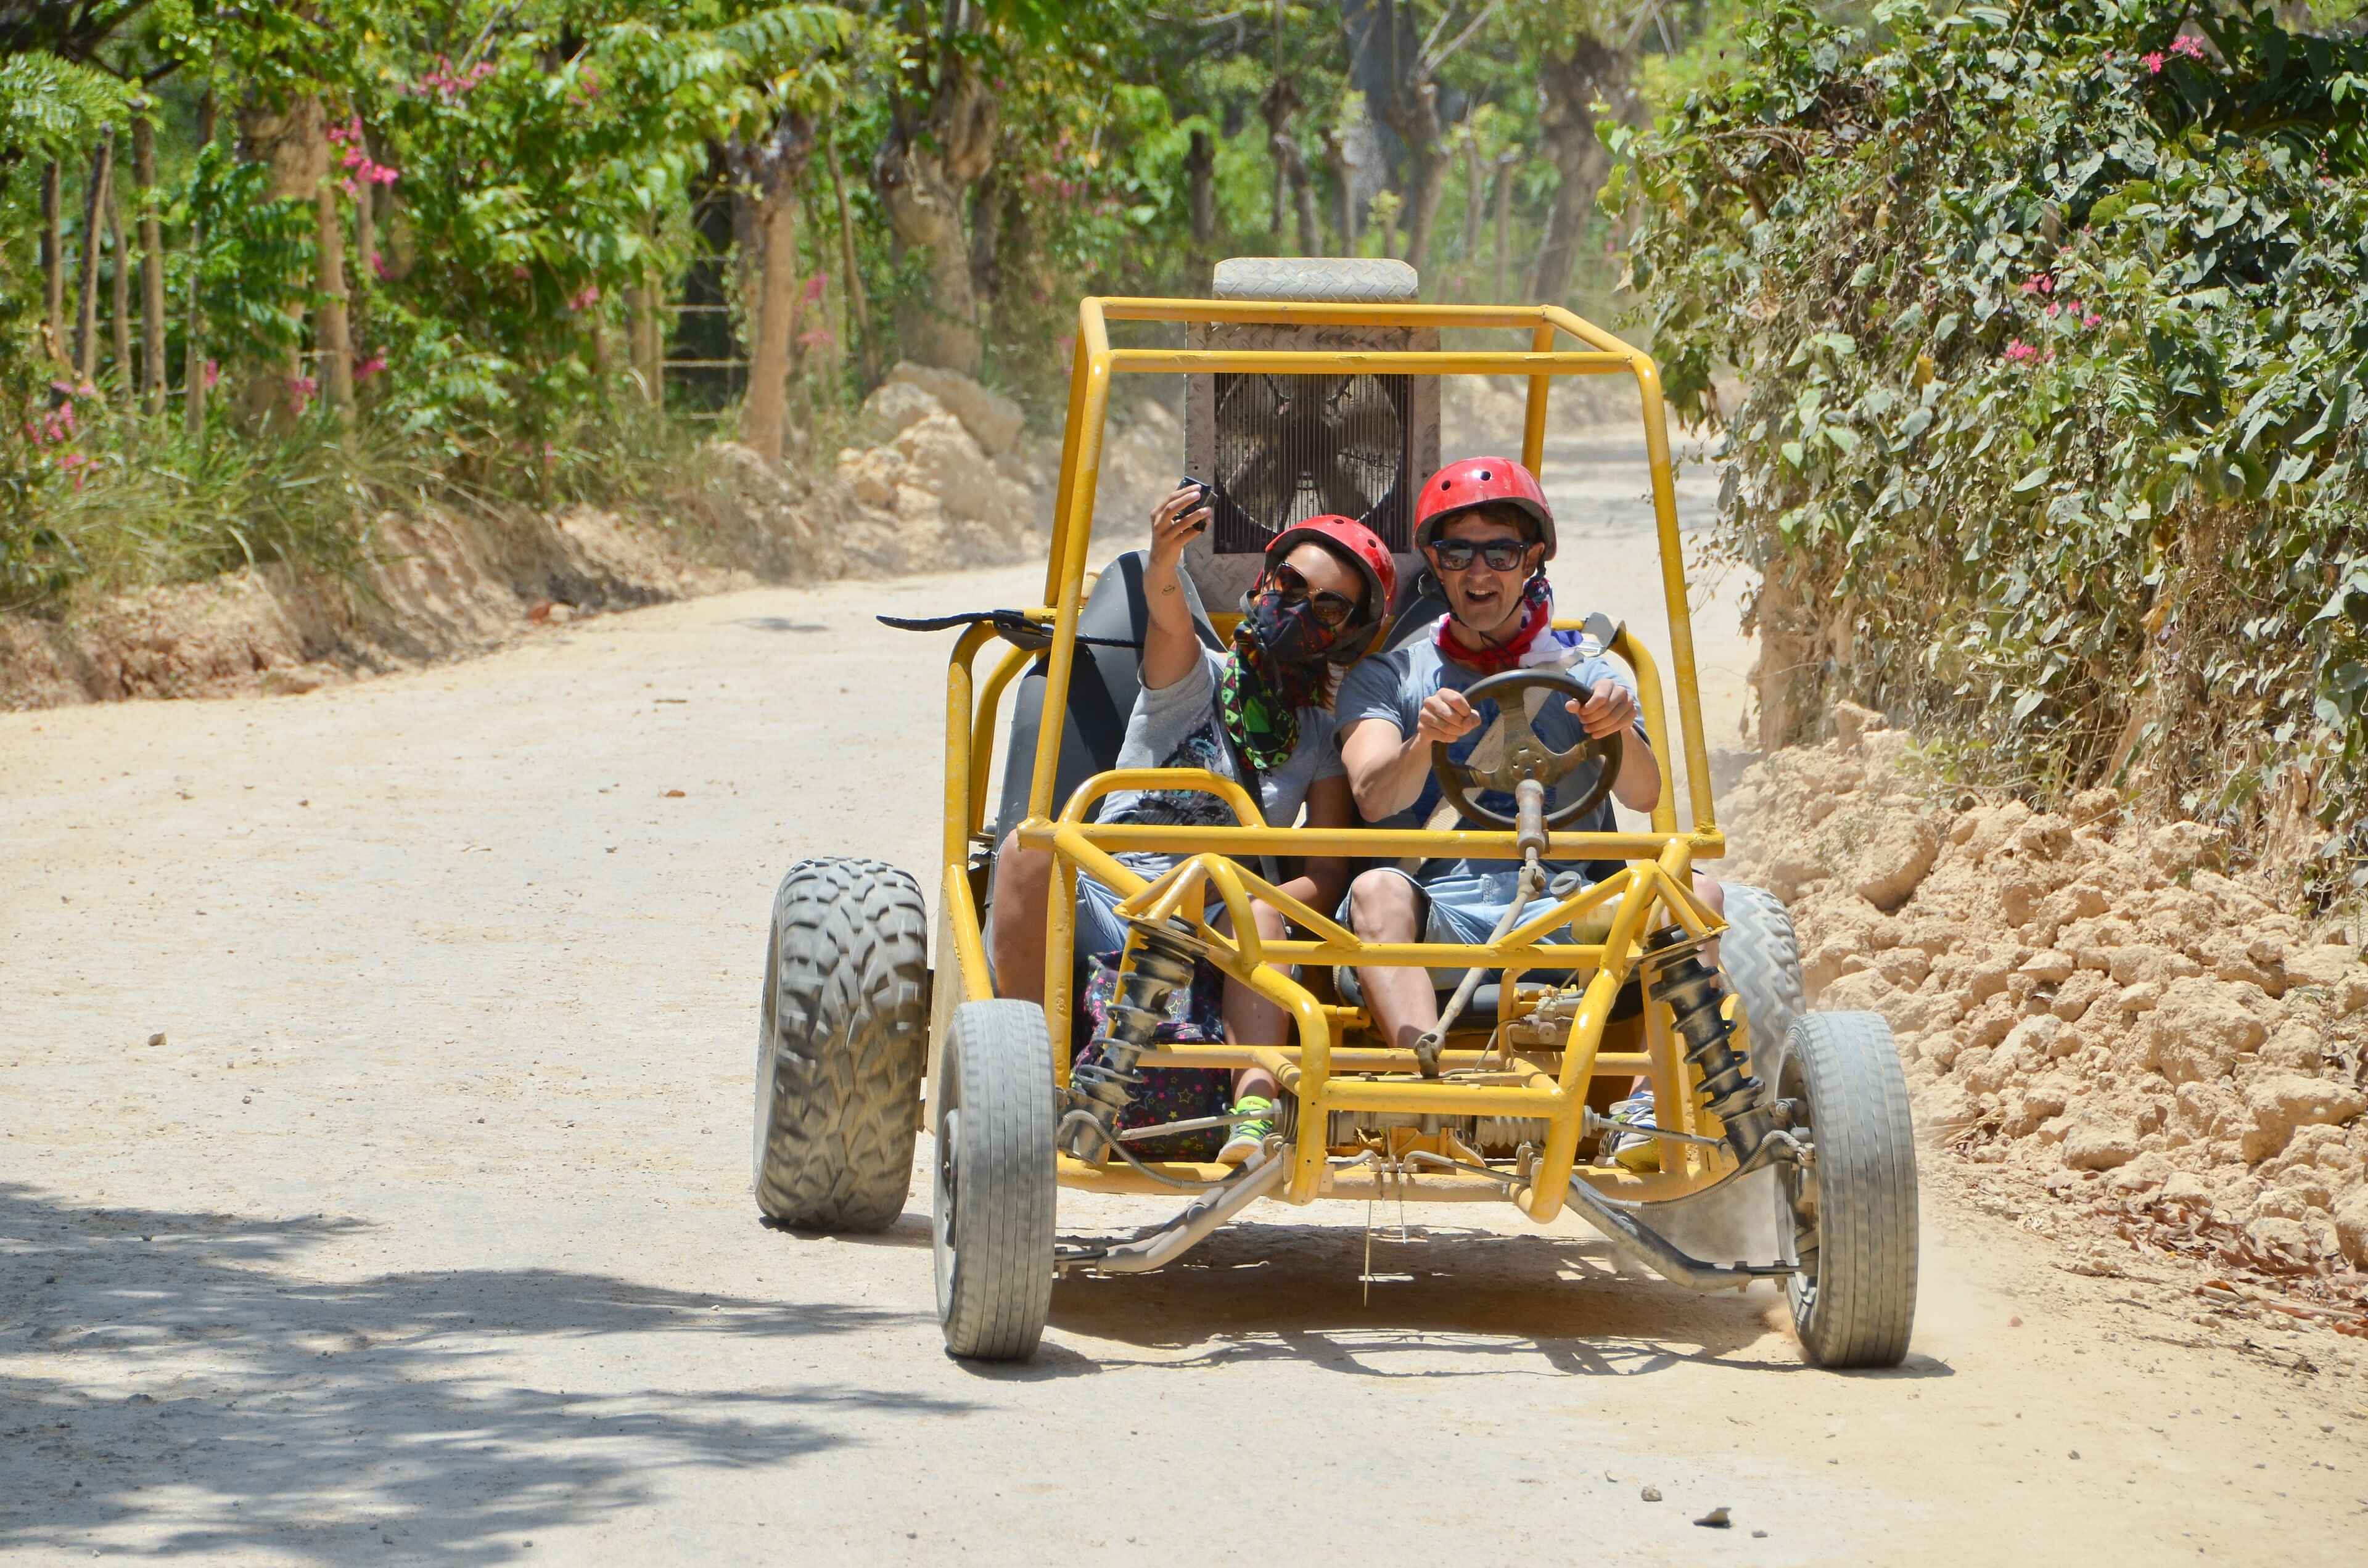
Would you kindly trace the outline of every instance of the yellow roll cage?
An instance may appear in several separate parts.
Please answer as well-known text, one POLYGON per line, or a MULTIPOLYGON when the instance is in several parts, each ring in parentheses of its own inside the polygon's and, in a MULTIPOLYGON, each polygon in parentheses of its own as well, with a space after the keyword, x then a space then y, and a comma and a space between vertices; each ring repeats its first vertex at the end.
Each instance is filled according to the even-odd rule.
MULTIPOLYGON (((1697 937, 1723 927, 1691 891, 1692 865, 1724 853, 1712 801, 1663 396, 1652 358, 1567 311, 1556 308, 1091 298, 1080 303, 1043 605, 1022 612, 1052 631, 1048 652, 1009 647, 975 696, 974 665, 996 628, 974 624, 958 641, 949 666, 944 832, 929 1075, 955 1006, 994 995, 981 928, 985 877, 975 867, 1001 697, 1031 659, 1048 659, 1040 733, 1019 844, 1053 852, 1056 869, 1048 909, 1045 1006, 1058 1083, 1065 1088, 1070 1059, 1076 877, 1085 871, 1121 894, 1121 915, 1189 920, 1216 966, 1281 1006, 1295 1023, 1294 1046, 1167 1045, 1142 1056, 1143 1067, 1268 1068, 1300 1102, 1284 1198, 1397 1196, 1448 1200, 1509 1196, 1534 1221, 1553 1220, 1575 1173, 1608 1196, 1651 1202, 1707 1188, 1734 1167, 1726 1150, 1664 1137, 1658 1173, 1575 1166, 1588 1088, 1597 1074, 1649 1074, 1663 1127, 1699 1138, 1717 1135, 1716 1120, 1699 1107, 1663 1006, 1645 1006, 1643 1051, 1602 1051, 1609 1016, 1651 929, 1672 922, 1697 937), (1522 461, 1542 472, 1550 387, 1555 376, 1628 374, 1640 394, 1693 828, 1679 830, 1659 670, 1624 628, 1610 650, 1633 670, 1664 785, 1647 833, 1553 833, 1549 858, 1627 861, 1624 869, 1487 945, 1367 943, 1328 915, 1287 896, 1241 863, 1260 855, 1519 858, 1514 832, 1270 826, 1241 785, 1201 769, 1116 769, 1091 776, 1055 812, 1054 792, 1112 375, 1119 373, 1513 374, 1528 379, 1522 461), (1346 1042, 1367 1021, 1361 1009, 1327 1004, 1277 965, 1474 966, 1504 970, 1497 1034, 1486 1049, 1448 1050, 1449 1080, 1420 1079, 1412 1051, 1346 1042), (1452 1171, 1354 1173, 1331 1166, 1327 1115, 1334 1109, 1532 1119, 1547 1125, 1543 1145, 1510 1182, 1452 1171), (1112 348, 1110 321, 1527 330, 1528 350, 1267 350, 1112 348), (1592 970, 1560 1051, 1509 1050, 1503 1032, 1527 1011, 1515 982, 1527 970, 1592 970), (1089 810, 1110 791, 1146 788, 1204 790, 1230 807, 1238 826, 1195 827, 1093 824, 1089 810), (1271 904, 1311 937, 1262 942, 1248 907, 1252 899, 1271 904), (1148 883, 1113 858, 1120 851, 1155 851, 1186 858, 1148 883), (1596 943, 1547 943, 1542 938, 1583 917, 1609 926, 1596 943), (1212 902, 1230 915, 1230 932, 1216 928, 1205 912, 1212 902)), ((1156 1192, 1158 1184, 1125 1165, 1092 1164, 1059 1154, 1062 1185, 1094 1190, 1156 1192)), ((1190 1162, 1146 1162, 1180 1181, 1216 1180, 1226 1168, 1190 1162)))

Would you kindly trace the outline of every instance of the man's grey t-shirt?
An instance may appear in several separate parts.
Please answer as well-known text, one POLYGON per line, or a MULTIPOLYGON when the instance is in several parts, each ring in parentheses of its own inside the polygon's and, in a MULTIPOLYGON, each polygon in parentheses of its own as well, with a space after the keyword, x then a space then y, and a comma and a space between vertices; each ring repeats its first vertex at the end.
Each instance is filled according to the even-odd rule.
MULTIPOLYGON (((1360 722, 1375 718, 1395 725, 1402 738, 1417 733, 1422 703, 1441 688, 1463 691, 1485 677, 1480 672, 1441 656, 1428 628, 1394 651, 1366 658, 1346 674, 1335 706, 1338 727, 1344 733, 1360 722)), ((1557 751, 1565 750, 1586 739, 1584 728, 1560 698, 1548 694, 1533 721, 1538 735, 1557 751)), ((1588 689, 1608 677, 1634 694, 1633 680, 1611 662, 1591 651, 1591 642, 1566 673, 1588 689)), ((1414 805, 1375 826, 1421 827, 1440 801, 1436 776, 1429 776, 1414 805)), ((1427 861, 1422 871, 1425 881, 1445 876, 1510 871, 1512 860, 1455 860, 1427 861)), ((1450 756, 1459 762, 1467 761, 1499 713, 1496 702, 1485 699, 1474 706, 1482 722, 1469 734, 1450 745, 1450 756)), ((1593 788, 1596 770, 1591 766, 1579 768, 1548 790, 1548 812, 1593 788)), ((1612 802, 1607 798, 1591 813, 1558 831, 1609 832, 1617 830, 1612 802)), ((1488 791, 1479 796, 1480 803, 1510 818, 1516 808, 1510 793, 1488 791)), ((1548 863, 1549 873, 1577 866, 1599 877, 1604 863, 1548 863)), ((1635 734, 1644 734, 1640 714, 1635 734)))
MULTIPOLYGON (((1204 769, 1237 783, 1242 781, 1218 711, 1216 682, 1230 656, 1204 648, 1200 658, 1178 681, 1163 688, 1144 687, 1135 701, 1115 765, 1119 768, 1170 767, 1204 769)), ((1344 775, 1336 740, 1335 714, 1320 708, 1298 709, 1299 736, 1293 750, 1278 767, 1261 773, 1261 807, 1269 825, 1286 826, 1295 824, 1314 782, 1344 775)), ((1102 804, 1099 821, 1164 825, 1229 826, 1236 823, 1233 810, 1214 794, 1185 790, 1128 790, 1112 793, 1102 804)), ((1147 879, 1156 879, 1175 865, 1181 856, 1133 851, 1115 858, 1147 879)))

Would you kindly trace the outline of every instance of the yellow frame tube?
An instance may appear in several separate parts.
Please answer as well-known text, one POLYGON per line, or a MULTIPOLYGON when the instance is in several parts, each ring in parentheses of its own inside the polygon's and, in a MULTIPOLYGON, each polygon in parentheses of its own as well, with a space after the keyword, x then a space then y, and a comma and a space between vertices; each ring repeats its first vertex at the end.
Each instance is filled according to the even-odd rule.
POLYGON ((945 786, 942 849, 944 863, 955 867, 967 861, 966 845, 973 824, 973 799, 984 787, 974 778, 975 756, 971 744, 973 678, 972 665, 980 648, 996 635, 991 625, 976 622, 963 631, 950 658, 946 715, 948 767, 945 786))
POLYGON ((1028 650, 1015 645, 1008 649, 980 693, 970 733, 969 757, 969 829, 973 835, 984 826, 985 798, 991 771, 995 726, 1007 688, 1037 655, 1028 650))

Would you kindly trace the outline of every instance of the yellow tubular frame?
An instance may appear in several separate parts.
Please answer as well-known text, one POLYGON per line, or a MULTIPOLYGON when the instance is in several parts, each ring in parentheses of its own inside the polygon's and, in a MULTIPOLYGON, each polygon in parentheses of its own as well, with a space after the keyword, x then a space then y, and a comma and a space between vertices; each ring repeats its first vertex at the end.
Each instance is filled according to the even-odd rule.
MULTIPOLYGON (((1081 302, 1043 605, 1026 613, 1052 628, 1042 712, 1065 712, 1112 375, 1232 372, 1520 375, 1528 380, 1523 460, 1542 469, 1551 382, 1556 376, 1625 373, 1634 378, 1642 405, 1692 830, 1679 831, 1661 671, 1624 630, 1610 650, 1634 672, 1645 722, 1657 750, 1663 789, 1647 833, 1551 834, 1550 859, 1623 859, 1626 868, 1487 945, 1364 942, 1326 915, 1288 898, 1241 863, 1260 855, 1519 858, 1512 832, 1269 827, 1241 785, 1199 769, 1120 769, 1091 777, 1053 814, 1062 724, 1042 725, 1018 842, 1056 858, 1047 918, 1045 1007, 1058 1084, 1068 1081, 1076 876, 1088 873, 1119 893, 1121 915, 1185 921, 1213 964, 1285 1010, 1297 1038, 1290 1046, 1164 1046, 1144 1060, 1159 1067, 1268 1066, 1301 1103, 1285 1197, 1367 1196, 1372 1179, 1335 1174, 1327 1165, 1327 1112, 1343 1109, 1538 1119, 1548 1135, 1511 1196, 1537 1221, 1554 1218, 1573 1174, 1589 1080, 1600 1072, 1649 1070, 1672 1131, 1715 1131, 1693 1104, 1662 1007, 1646 1007, 1645 1053, 1600 1053, 1608 1016, 1650 928, 1673 922, 1693 936, 1713 935, 1723 924, 1691 892, 1692 867, 1724 853, 1713 813, 1662 392, 1653 360, 1601 329, 1558 308, 1088 299, 1081 302), (1326 1006, 1286 971, 1292 966, 1467 966, 1516 970, 1593 969, 1557 1063, 1510 1056, 1488 1083, 1417 1080, 1412 1052, 1364 1046, 1335 1050, 1337 1029, 1362 1018, 1356 1009, 1326 1006), (1527 350, 1258 351, 1112 348, 1109 321, 1513 329, 1529 333, 1527 350), (1089 823, 1090 806, 1114 790, 1204 790, 1226 803, 1237 825, 1186 828, 1089 823), (1253 900, 1279 909, 1312 937, 1263 942, 1250 915, 1253 900), (1611 929, 1600 944, 1545 942, 1577 917, 1610 910, 1611 929), (1149 882, 1113 858, 1124 850, 1155 850, 1184 858, 1149 882)), ((936 984, 959 987, 935 1011, 942 1021, 955 1001, 992 996, 967 855, 983 822, 996 721, 1005 689, 1035 655, 1009 649, 974 696, 973 666, 994 630, 980 625, 957 642, 949 676, 941 941, 936 984)), ((1612 1196, 1646 1200, 1685 1196, 1725 1176, 1723 1157, 1665 1139, 1660 1173, 1577 1172, 1612 1196)), ((1064 1184, 1100 1190, 1159 1190, 1136 1173, 1059 1157, 1064 1184)), ((1497 1183, 1425 1174, 1406 1195, 1459 1199, 1495 1195, 1497 1183)), ((1217 1169, 1179 1162, 1156 1167, 1186 1179, 1209 1179, 1217 1169)), ((1450 1052, 1449 1067, 1476 1063, 1478 1052, 1450 1052)))

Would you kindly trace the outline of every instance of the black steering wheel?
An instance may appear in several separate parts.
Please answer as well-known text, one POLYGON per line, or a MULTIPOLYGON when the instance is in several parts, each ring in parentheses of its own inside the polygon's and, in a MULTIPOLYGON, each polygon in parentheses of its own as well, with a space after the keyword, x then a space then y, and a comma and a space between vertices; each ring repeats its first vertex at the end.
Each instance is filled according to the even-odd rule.
POLYGON ((1582 796, 1556 808, 1543 819, 1547 830, 1558 829, 1595 810, 1609 796, 1622 760, 1622 733, 1588 738, 1565 751, 1554 750, 1535 730, 1521 695, 1535 687, 1584 704, 1594 693, 1561 671, 1511 670, 1484 678, 1463 692, 1468 701, 1495 700, 1502 716, 1504 745, 1495 767, 1485 769, 1453 760, 1447 744, 1433 742, 1431 766, 1445 800, 1469 822, 1506 828, 1518 828, 1517 819, 1481 805, 1477 797, 1484 790, 1511 793, 1524 779, 1533 779, 1548 789, 1594 757, 1601 763, 1594 785, 1582 796))

